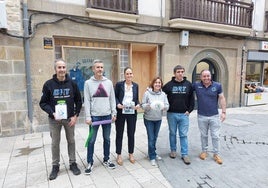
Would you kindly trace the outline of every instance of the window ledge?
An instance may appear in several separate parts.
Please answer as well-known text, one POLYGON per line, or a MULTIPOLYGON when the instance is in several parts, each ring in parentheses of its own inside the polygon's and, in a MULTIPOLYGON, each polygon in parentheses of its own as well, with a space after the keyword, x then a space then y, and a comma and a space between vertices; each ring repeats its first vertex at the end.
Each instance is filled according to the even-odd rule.
POLYGON ((227 25, 214 23, 199 21, 194 20, 177 18, 178 19, 173 19, 168 22, 170 27, 175 28, 179 28, 191 30, 199 30, 209 32, 217 33, 234 35, 243 36, 250 36, 252 32, 252 29, 248 28, 239 27, 230 25, 227 25))
POLYGON ((114 21, 123 22, 132 23, 136 23, 139 16, 137 15, 135 15, 123 13, 111 11, 102 10, 90 8, 86 8, 86 12, 88 13, 89 17, 89 18, 100 19, 114 21))

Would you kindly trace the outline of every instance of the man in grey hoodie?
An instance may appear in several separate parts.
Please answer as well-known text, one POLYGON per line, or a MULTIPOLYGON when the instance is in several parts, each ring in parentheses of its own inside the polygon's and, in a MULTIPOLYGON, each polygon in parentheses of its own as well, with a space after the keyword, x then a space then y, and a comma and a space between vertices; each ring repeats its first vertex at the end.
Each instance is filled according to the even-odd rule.
POLYGON ((109 160, 110 150, 110 142, 111 124, 110 119, 113 123, 116 119, 116 104, 114 90, 113 86, 112 81, 107 78, 103 76, 104 70, 104 66, 102 60, 95 60, 92 67, 94 74, 90 79, 85 82, 84 91, 84 103, 86 123, 89 125, 89 131, 92 130, 91 133, 92 134, 89 140, 87 150, 87 158, 88 166, 84 173, 88 175, 91 174, 93 163, 94 146, 96 139, 98 130, 100 125, 102 126, 103 134, 104 141, 103 142, 104 152, 103 165, 110 169, 114 169, 115 165, 109 160), (92 126, 92 123, 101 122, 100 121, 108 123, 103 123, 99 125, 92 126))

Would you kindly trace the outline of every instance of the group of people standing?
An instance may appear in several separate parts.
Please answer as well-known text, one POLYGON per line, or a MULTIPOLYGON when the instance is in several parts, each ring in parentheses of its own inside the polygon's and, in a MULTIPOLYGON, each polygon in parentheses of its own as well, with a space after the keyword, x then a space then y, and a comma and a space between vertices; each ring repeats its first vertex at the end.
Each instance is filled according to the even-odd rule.
MULTIPOLYGON (((203 160, 208 156, 208 131, 210 130, 212 140, 214 159, 218 164, 223 164, 219 154, 219 133, 221 125, 220 121, 224 121, 226 113, 226 104, 221 84, 211 80, 211 74, 209 70, 203 70, 201 73, 201 82, 193 83, 189 82, 184 76, 185 69, 179 65, 175 66, 173 71, 174 75, 170 81, 164 85, 161 77, 155 77, 143 95, 141 103, 139 101, 139 87, 137 83, 133 82, 133 73, 130 67, 124 68, 124 74, 125 80, 117 82, 114 88, 112 81, 104 76, 104 63, 100 60, 94 60, 92 68, 94 75, 84 83, 84 97, 85 121, 89 126, 90 139, 88 140, 87 151, 87 161, 88 165, 85 170, 85 174, 91 174, 94 161, 94 147, 99 127, 102 126, 103 144, 103 165, 111 169, 115 169, 115 164, 110 161, 110 145, 111 123, 115 121, 116 139, 116 152, 117 156, 116 161, 118 165, 123 165, 122 150, 122 145, 124 129, 126 124, 128 143, 128 158, 131 163, 135 163, 134 152, 137 115, 137 110, 141 107, 144 111, 144 124, 146 128, 148 140, 148 157, 152 165, 157 166, 156 160, 162 160, 156 151, 156 144, 162 121, 163 113, 166 111, 169 130, 170 152, 169 156, 173 159, 177 157, 177 131, 180 139, 180 150, 181 158, 185 164, 189 165, 191 163, 188 153, 188 144, 189 114, 193 111, 195 103, 194 90, 196 94, 198 106, 198 124, 201 135, 201 143, 202 151, 199 157, 203 160), (218 112, 218 99, 223 110, 220 116, 218 112)), ((82 99, 77 84, 67 75, 66 62, 61 59, 55 61, 54 69, 56 74, 43 85, 42 96, 39 105, 48 114, 50 134, 52 139, 51 149, 52 153, 52 170, 48 179, 52 180, 56 178, 59 172, 60 152, 60 144, 61 128, 64 127, 68 146, 68 150, 70 169, 74 175, 79 175, 81 172, 76 163, 75 149, 74 128, 82 106, 82 99)))

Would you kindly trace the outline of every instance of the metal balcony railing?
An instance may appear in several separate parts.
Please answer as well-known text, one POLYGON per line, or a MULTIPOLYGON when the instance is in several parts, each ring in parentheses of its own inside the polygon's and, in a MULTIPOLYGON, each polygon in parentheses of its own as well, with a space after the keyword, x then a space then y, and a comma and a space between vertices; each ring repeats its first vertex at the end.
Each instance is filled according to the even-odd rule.
POLYGON ((92 8, 106 10, 118 12, 132 14, 138 14, 138 0, 88 0, 88 8, 92 8))
POLYGON ((252 16, 254 7, 253 3, 246 3, 235 0, 171 0, 171 12, 170 19, 182 18, 202 21, 223 24, 236 26, 250 28, 252 27, 252 16))

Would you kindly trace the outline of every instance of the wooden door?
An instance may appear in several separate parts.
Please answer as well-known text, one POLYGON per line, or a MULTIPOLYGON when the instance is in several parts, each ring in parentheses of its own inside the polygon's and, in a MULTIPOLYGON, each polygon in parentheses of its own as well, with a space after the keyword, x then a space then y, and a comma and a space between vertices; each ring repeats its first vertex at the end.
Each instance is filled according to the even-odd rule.
POLYGON ((142 47, 139 45, 134 45, 132 48, 132 58, 131 65, 133 70, 134 78, 133 77, 134 82, 138 83, 139 85, 139 96, 140 102, 141 102, 143 95, 146 90, 146 89, 150 84, 151 80, 157 75, 158 75, 157 70, 157 46, 146 45, 142 45, 142 47))

